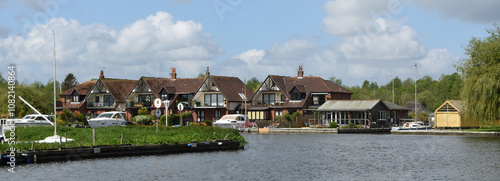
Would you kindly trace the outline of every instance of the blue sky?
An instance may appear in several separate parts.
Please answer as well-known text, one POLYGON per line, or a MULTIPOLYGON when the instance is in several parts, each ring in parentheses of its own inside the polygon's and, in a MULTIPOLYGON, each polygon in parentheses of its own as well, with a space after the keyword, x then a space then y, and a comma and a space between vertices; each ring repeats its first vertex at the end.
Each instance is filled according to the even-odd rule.
POLYGON ((80 83, 95 78, 103 67, 106 77, 115 78, 138 79, 142 76, 169 77, 170 70, 175 67, 179 77, 186 78, 195 77, 209 66, 212 75, 235 76, 242 78, 256 77, 262 81, 268 74, 277 75, 296 76, 298 66, 303 64, 305 75, 319 76, 327 79, 332 76, 342 79, 344 84, 350 86, 359 85, 365 80, 386 84, 388 76, 404 79, 414 77, 414 63, 418 64, 420 77, 428 74, 437 80, 442 74, 453 74, 458 59, 465 57, 463 48, 472 36, 485 37, 487 29, 500 20, 500 1, 488 0, 479 1, 453 0, 432 1, 428 0, 388 0, 372 1, 350 0, 320 1, 304 1, 216 0, 127 1, 24 0, 18 1, 0 0, 0 65, 4 66, 3 77, 7 66, 14 63, 17 67, 18 80, 26 82, 39 81, 45 83, 52 78, 52 29, 56 34, 57 80, 62 81, 67 73, 74 73, 80 83))

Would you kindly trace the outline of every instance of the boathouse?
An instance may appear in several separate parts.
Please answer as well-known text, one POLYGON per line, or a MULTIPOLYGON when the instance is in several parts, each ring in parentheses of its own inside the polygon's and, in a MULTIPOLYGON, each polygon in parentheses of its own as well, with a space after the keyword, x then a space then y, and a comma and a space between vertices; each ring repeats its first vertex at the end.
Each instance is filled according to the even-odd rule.
POLYGON ((379 100, 331 100, 327 101, 316 110, 321 114, 321 118, 315 123, 309 123, 312 124, 320 124, 326 126, 333 122, 337 122, 339 126, 343 127, 347 127, 351 123, 356 125, 360 125, 365 128, 382 127, 390 127, 389 117, 390 111, 388 107, 383 101, 379 100))
POLYGON ((472 117, 468 115, 465 114, 465 110, 462 105, 462 102, 458 100, 448 100, 439 107, 436 110, 434 116, 435 114, 435 127, 438 128, 460 128, 477 127, 479 126, 477 122, 473 121, 472 117))

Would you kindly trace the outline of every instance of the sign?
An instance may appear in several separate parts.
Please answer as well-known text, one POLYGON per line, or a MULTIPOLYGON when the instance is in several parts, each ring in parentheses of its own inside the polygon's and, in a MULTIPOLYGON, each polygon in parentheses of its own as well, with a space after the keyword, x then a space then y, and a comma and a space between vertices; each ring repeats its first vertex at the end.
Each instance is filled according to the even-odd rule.
POLYGON ((154 100, 154 105, 158 110, 161 106, 161 102, 162 103, 161 99, 157 98, 154 100))
POLYGON ((183 111, 184 107, 185 106, 181 103, 180 102, 177 106, 177 107, 179 111, 183 111))
POLYGON ((162 113, 160 109, 156 109, 155 111, 155 115, 157 118, 161 117, 162 113))

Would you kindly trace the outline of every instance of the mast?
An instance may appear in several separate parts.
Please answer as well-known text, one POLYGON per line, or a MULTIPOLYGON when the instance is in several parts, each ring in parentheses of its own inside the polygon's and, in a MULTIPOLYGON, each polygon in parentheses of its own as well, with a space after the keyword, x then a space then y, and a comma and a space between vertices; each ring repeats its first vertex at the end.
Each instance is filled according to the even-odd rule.
POLYGON ((417 65, 415 62, 415 123, 417 120, 417 71, 418 73, 417 69, 417 65))
POLYGON ((57 122, 56 105, 56 57, 55 40, 55 35, 54 31, 52 31, 53 35, 53 42, 54 46, 53 51, 53 57, 54 71, 54 75, 53 79, 54 83, 54 101, 53 99, 54 107, 54 136, 58 135, 57 134, 57 122))
POLYGON ((244 82, 244 89, 243 87, 244 91, 244 96, 243 96, 245 100, 244 101, 244 108, 245 110, 244 109, 245 114, 244 112, 245 116, 245 125, 247 122, 247 97, 246 99, 247 93, 247 88, 246 90, 247 86, 246 77, 245 75, 244 80, 245 84, 244 82))

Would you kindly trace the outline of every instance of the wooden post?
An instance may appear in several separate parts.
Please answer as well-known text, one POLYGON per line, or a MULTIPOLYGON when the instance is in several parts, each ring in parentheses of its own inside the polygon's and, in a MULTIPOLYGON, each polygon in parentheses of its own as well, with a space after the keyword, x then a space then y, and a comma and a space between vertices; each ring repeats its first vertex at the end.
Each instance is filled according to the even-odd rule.
POLYGON ((59 150, 61 150, 62 146, 62 137, 58 137, 60 138, 59 142, 60 140, 59 145, 59 150))
POLYGON ((67 133, 65 131, 64 135, 65 139, 65 143, 67 143, 67 133))
POLYGON ((96 133, 95 129, 92 129, 93 137, 93 145, 96 145, 96 133))
POLYGON ((121 134, 120 144, 123 144, 123 140, 124 136, 125 135, 121 134))
POLYGON ((34 146, 35 142, 32 142, 31 150, 34 150, 34 146))

